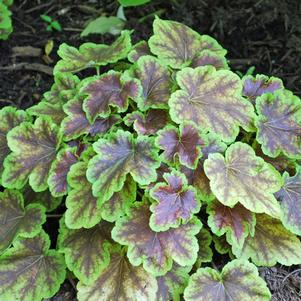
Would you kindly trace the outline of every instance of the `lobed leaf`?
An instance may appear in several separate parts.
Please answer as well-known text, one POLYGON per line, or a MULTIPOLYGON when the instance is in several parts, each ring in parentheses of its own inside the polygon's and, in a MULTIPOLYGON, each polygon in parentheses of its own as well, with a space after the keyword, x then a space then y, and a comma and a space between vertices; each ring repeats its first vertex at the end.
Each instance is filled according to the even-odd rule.
POLYGON ((202 263, 211 262, 213 257, 213 253, 211 248, 210 246, 212 242, 212 237, 210 233, 207 229, 203 228, 202 228, 200 232, 197 235, 198 242, 199 246, 199 249, 196 264, 195 264, 198 269, 200 267, 202 263))
POLYGON ((145 55, 151 55, 149 47, 146 41, 142 40, 133 46, 131 51, 129 52, 128 56, 128 60, 132 63, 133 63, 137 62, 139 58, 145 55))
POLYGON ((252 104, 250 103, 241 96, 242 87, 240 78, 232 72, 227 70, 222 70, 216 71, 214 67, 210 66, 204 66, 206 67, 186 68, 177 73, 177 82, 180 89, 173 93, 169 100, 170 114, 173 121, 180 124, 186 121, 191 121, 204 130, 220 135, 223 141, 230 142, 234 141, 239 132, 239 127, 243 127, 247 131, 253 130, 252 121, 254 117, 254 110, 252 104))
POLYGON ((220 254, 232 254, 231 247, 231 245, 227 242, 226 235, 220 236, 221 237, 213 235, 213 239, 215 250, 220 254))
POLYGON ((275 217, 280 217, 280 206, 273 194, 281 188, 282 184, 282 180, 280 174, 271 165, 267 163, 261 158, 256 156, 254 151, 251 146, 241 142, 236 142, 228 147, 225 157, 218 153, 210 154, 204 165, 204 169, 207 176, 210 180, 210 186, 217 199, 226 206, 232 207, 239 202, 246 208, 253 212, 260 213, 264 212, 275 217))
POLYGON ((225 57, 218 54, 210 50, 203 50, 194 57, 191 64, 191 67, 195 68, 201 66, 208 66, 206 65, 214 66, 216 70, 221 70, 226 69, 224 70, 229 70, 229 66, 228 65, 227 60, 225 57))

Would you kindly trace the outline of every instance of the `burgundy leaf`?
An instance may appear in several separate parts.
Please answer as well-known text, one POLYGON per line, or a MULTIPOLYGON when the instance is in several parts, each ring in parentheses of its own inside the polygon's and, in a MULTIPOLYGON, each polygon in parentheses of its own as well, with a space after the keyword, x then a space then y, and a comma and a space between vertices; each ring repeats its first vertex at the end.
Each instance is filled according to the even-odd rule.
POLYGON ((132 47, 134 48, 129 52, 128 56, 128 60, 133 63, 135 62, 142 56, 151 54, 150 51, 149 47, 146 41, 141 41, 132 47))

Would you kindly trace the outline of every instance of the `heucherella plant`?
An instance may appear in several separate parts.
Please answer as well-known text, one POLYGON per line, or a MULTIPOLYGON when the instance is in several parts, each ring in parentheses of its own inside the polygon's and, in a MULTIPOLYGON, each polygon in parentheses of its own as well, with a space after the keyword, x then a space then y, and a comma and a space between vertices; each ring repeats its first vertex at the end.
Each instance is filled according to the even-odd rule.
POLYGON ((181 23, 155 18, 154 33, 149 40, 131 44, 131 31, 123 31, 112 45, 86 43, 77 48, 62 43, 58 52, 61 58, 54 69, 54 84, 38 104, 24 111, 11 107, 0 109, 0 182, 2 186, 0 196, 0 300, 39 301, 54 295, 67 276, 77 282, 77 297, 79 301, 119 300, 154 301, 183 300, 190 301, 267 301, 272 297, 256 266, 272 266, 278 263, 285 265, 301 264, 301 185, 301 100, 284 87, 280 79, 261 75, 240 77, 230 70, 225 57, 226 51, 213 38, 199 34, 181 23), (49 218, 59 218, 58 238, 49 218), (213 254, 223 254, 222 260, 217 256, 213 264, 213 254))
POLYGON ((8 39, 9 35, 12 33, 13 29, 11 17, 11 12, 8 7, 13 4, 13 0, 0 0, 0 40, 4 40, 8 39))

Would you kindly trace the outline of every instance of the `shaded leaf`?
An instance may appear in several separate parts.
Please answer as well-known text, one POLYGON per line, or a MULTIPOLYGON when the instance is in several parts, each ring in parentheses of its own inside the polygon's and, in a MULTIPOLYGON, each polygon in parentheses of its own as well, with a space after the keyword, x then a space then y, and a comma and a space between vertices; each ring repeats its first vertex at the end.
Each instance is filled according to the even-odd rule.
POLYGON ((238 260, 234 260, 225 265, 221 273, 211 268, 202 268, 190 277, 189 283, 184 292, 184 297, 185 301, 194 301, 198 300, 217 301, 270 301, 271 295, 264 280, 260 278, 256 266, 246 261, 238 260))
POLYGON ((223 69, 228 70, 229 68, 227 61, 227 59, 223 56, 219 55, 214 52, 210 50, 203 50, 194 57, 192 61, 191 67, 195 68, 199 66, 205 66, 209 65, 214 66, 217 70, 221 70, 223 69))
POLYGON ((256 156, 254 151, 251 146, 241 142, 237 142, 229 146, 224 156, 218 153, 210 154, 204 165, 204 169, 207 176, 210 180, 210 185, 211 189, 220 202, 227 206, 232 207, 239 202, 246 208, 253 212, 260 213, 264 212, 275 217, 279 217, 280 213, 280 206, 273 194, 281 188, 282 182, 280 174, 270 165, 261 158, 256 156))
POLYGON ((173 93, 169 101, 171 119, 177 123, 182 123, 185 121, 191 121, 204 130, 220 135, 225 142, 230 142, 234 141, 239 132, 239 126, 243 127, 247 131, 253 130, 252 121, 254 114, 254 110, 252 104, 250 103, 241 96, 241 91, 242 87, 240 78, 232 72, 227 70, 222 70, 216 71, 214 67, 210 66, 204 66, 206 67, 186 68, 177 73, 177 82, 181 89, 173 93))
POLYGON ((4 300, 41 301, 42 299, 51 297, 59 290, 60 284, 65 280, 65 264, 63 256, 54 250, 49 250, 50 244, 50 240, 43 230, 39 235, 33 238, 20 239, 15 242, 13 247, 6 251, 0 258, 0 297, 4 300))
POLYGON ((162 276, 172 268, 173 261, 182 266, 193 265, 197 258, 198 246, 197 240, 195 236, 200 230, 202 226, 201 222, 195 217, 184 225, 169 230, 164 232, 155 232, 150 228, 149 223, 150 214, 148 204, 144 203, 137 203, 128 215, 118 220, 115 225, 112 231, 112 238, 121 244, 129 246, 127 254, 132 265, 137 266, 143 263, 143 266, 146 271, 156 276, 162 276))
POLYGON ((213 235, 213 240, 215 248, 216 251, 221 254, 227 254, 232 252, 231 249, 231 245, 227 242, 226 235, 220 236, 220 237, 213 235))
POLYGON ((199 247, 198 255, 196 263, 196 267, 199 268, 203 262, 204 263, 210 262, 212 261, 213 253, 210 246, 212 241, 212 237, 210 233, 207 229, 203 228, 202 228, 200 232, 197 235, 197 236, 199 247))
POLYGON ((148 45, 147 42, 142 40, 133 46, 131 51, 129 52, 128 56, 128 60, 133 63, 137 61, 142 56, 147 55, 151 55, 150 50, 148 45))
POLYGON ((149 0, 118 0, 118 1, 122 6, 126 7, 133 6, 137 6, 145 4, 151 1, 149 0))
POLYGON ((47 186, 47 181, 51 165, 55 159, 57 151, 59 147, 61 138, 57 127, 48 119, 42 118, 38 118, 34 124, 24 122, 20 125, 12 130, 10 132, 7 136, 8 144, 12 152, 5 160, 4 165, 5 168, 2 177, 3 185, 6 187, 19 189, 24 187, 29 177, 29 183, 33 190, 38 192, 46 190, 47 186))

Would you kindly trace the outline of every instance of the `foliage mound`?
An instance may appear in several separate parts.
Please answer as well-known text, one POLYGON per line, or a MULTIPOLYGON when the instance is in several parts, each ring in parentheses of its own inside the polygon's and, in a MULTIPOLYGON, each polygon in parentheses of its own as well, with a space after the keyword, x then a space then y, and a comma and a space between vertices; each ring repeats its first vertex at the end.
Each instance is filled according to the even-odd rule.
POLYGON ((154 35, 148 40, 132 45, 130 31, 123 31, 112 45, 86 43, 77 48, 62 43, 58 52, 61 58, 54 69, 54 83, 40 103, 24 111, 5 106, 0 112, 0 182, 3 187, 0 196, 0 295, 3 300, 39 301, 55 294, 66 277, 77 279, 78 301, 121 300, 179 300, 182 293, 186 301, 200 300, 213 301, 263 301, 270 300, 271 295, 256 266, 291 265, 301 263, 301 186, 301 100, 291 92, 285 89, 280 79, 261 75, 240 77, 229 69, 225 50, 211 37, 199 34, 182 24, 157 18, 154 22, 154 35), (55 223, 51 223, 54 217, 59 217, 59 236, 55 238, 55 223), (218 265, 225 265, 221 271, 214 269, 213 255, 218 265))

